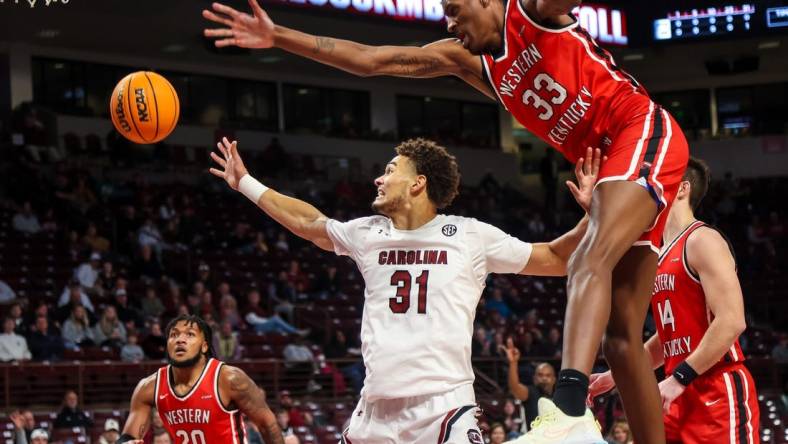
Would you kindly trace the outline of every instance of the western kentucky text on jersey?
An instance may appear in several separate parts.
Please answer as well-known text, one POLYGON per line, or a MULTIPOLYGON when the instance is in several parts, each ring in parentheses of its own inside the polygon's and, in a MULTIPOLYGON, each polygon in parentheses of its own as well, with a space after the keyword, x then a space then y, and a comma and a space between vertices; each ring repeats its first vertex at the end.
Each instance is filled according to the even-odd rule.
MULTIPOLYGON (((699 279, 690 269, 687 263, 685 250, 688 237, 698 228, 705 226, 703 222, 697 221, 688 227, 663 249, 659 262, 651 304, 652 313, 657 325, 657 332, 662 343, 666 374, 670 374, 676 366, 695 350, 705 334, 713 317, 707 306, 704 291, 699 279)), ((737 340, 718 365, 728 363, 743 361, 744 357, 737 340)))
POLYGON ((559 29, 546 28, 532 20, 523 8, 519 0, 507 0, 502 54, 483 54, 482 61, 486 77, 499 100, 523 126, 562 153, 573 163, 583 155, 587 146, 605 146, 617 125, 633 119, 632 110, 647 109, 650 100, 644 89, 631 77, 616 66, 611 55, 597 45, 587 32, 576 23, 559 29), (631 100, 638 100, 638 106, 621 106, 625 104, 631 105, 631 100))
POLYGON ((219 376, 223 363, 214 359, 209 359, 199 379, 188 393, 180 397, 172 388, 172 375, 170 366, 160 368, 157 373, 155 396, 156 407, 166 429, 176 444, 201 444, 224 443, 241 444, 245 443, 243 422, 239 410, 228 410, 222 405, 218 390, 219 376))

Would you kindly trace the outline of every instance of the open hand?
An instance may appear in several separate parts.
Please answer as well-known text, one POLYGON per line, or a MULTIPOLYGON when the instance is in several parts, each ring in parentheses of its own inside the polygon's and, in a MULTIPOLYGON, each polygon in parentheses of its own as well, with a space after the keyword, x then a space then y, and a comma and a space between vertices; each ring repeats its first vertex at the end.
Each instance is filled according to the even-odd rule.
POLYGON ((588 146, 585 158, 581 157, 576 163, 575 174, 578 184, 568 180, 566 184, 576 201, 586 212, 590 211, 591 202, 594 188, 597 182, 601 162, 607 160, 607 156, 603 157, 600 149, 594 149, 588 146))
POLYGON ((217 155, 216 152, 210 152, 211 157, 223 170, 212 168, 208 169, 210 173, 225 180, 233 190, 237 190, 241 178, 249 173, 244 165, 237 149, 237 141, 230 142, 226 137, 223 137, 221 142, 217 143, 218 149, 222 156, 217 155))
POLYGON ((225 28, 205 29, 203 34, 207 37, 216 38, 215 47, 237 46, 244 48, 269 48, 274 46, 274 24, 266 12, 261 8, 256 0, 248 0, 253 15, 243 13, 221 3, 212 3, 213 11, 205 9, 202 13, 204 18, 225 26, 225 28))

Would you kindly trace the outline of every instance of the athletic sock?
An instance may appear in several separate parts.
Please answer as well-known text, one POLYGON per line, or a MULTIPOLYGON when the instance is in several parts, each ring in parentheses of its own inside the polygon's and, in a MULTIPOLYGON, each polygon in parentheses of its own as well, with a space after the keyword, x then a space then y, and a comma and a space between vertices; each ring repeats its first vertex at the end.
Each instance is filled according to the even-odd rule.
POLYGON ((584 415, 586 406, 585 403, 588 393, 589 385, 589 378, 579 371, 572 369, 563 369, 559 373, 553 397, 553 401, 557 407, 563 411, 566 415, 578 417, 584 415))

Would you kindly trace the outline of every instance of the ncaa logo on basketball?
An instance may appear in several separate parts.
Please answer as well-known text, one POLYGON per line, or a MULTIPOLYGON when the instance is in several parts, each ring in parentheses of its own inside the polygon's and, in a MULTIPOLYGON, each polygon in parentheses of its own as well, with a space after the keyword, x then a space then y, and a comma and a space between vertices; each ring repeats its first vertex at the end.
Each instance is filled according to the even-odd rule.
POLYGON ((471 444, 484 444, 484 442, 481 435, 479 431, 473 429, 469 429, 467 433, 468 439, 471 444))
POLYGON ((450 237, 457 233, 457 228, 455 225, 451 224, 447 224, 442 227, 442 232, 445 236, 450 237))

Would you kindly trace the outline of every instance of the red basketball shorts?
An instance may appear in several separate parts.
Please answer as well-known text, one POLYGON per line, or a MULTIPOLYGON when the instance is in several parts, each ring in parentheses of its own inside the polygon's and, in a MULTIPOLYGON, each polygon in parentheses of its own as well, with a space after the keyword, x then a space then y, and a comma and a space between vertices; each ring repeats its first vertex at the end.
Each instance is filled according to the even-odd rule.
POLYGON ((670 114, 650 100, 641 98, 624 103, 615 114, 626 116, 627 120, 619 125, 610 135, 611 143, 604 152, 608 159, 601 165, 598 184, 610 181, 630 181, 638 183, 648 190, 658 206, 658 213, 653 224, 634 245, 649 245, 657 254, 662 244, 662 235, 669 211, 686 168, 689 155, 688 145, 683 133, 670 114))
POLYGON ((695 379, 673 403, 668 414, 664 418, 667 443, 700 444, 759 444, 759 408, 755 385, 752 376, 742 364, 734 364, 718 369, 714 369, 695 379))

